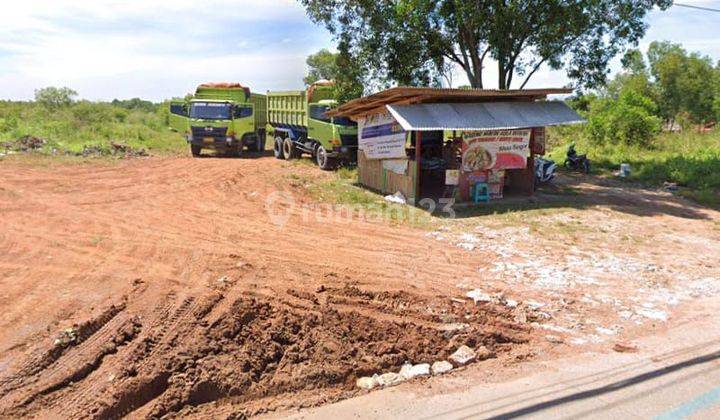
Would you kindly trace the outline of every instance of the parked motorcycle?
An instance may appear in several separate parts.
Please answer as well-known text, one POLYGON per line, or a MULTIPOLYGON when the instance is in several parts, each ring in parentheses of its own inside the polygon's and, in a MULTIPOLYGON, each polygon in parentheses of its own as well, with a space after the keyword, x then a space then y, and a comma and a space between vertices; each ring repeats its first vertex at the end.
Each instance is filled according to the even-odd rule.
POLYGON ((590 161, 585 154, 581 155, 578 155, 575 149, 574 145, 570 145, 567 152, 566 157, 564 164, 565 167, 570 170, 581 171, 587 174, 591 173, 590 172, 590 161))
POLYGON ((537 157, 535 159, 535 190, 542 184, 546 184, 554 179, 557 166, 554 161, 537 157))

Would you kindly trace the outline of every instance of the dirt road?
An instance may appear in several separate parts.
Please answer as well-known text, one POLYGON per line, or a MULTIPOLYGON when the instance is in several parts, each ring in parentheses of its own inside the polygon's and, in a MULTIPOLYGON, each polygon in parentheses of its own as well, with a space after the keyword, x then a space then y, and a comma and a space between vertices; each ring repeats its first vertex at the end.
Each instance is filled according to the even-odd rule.
POLYGON ((530 358, 552 357, 577 350, 573 346, 605 346, 613 340, 662 330, 666 321, 692 296, 677 294, 676 270, 692 273, 693 292, 714 294, 718 269, 709 259, 720 249, 718 214, 660 195, 649 194, 639 202, 625 190, 601 186, 583 186, 611 199, 558 210, 552 209, 514 221, 513 215, 444 221, 430 231, 375 222, 309 218, 303 208, 315 206, 303 185, 287 181, 289 172, 315 179, 332 176, 313 168, 270 159, 224 159, 152 158, 105 163, 40 165, 5 161, 0 166, 0 387, 0 416, 139 417, 190 415, 235 416, 285 408, 316 405, 358 394, 354 381, 360 376, 396 370, 406 361, 417 363, 444 359, 460 345, 485 346, 498 356, 486 364, 499 368, 530 358), (272 223, 266 204, 277 190, 290 193, 296 203, 282 207, 290 217, 285 224, 272 223), (626 295, 639 286, 623 280, 630 268, 641 275, 648 294, 626 295), (648 296, 657 289, 673 300, 662 307, 648 296), (474 303, 465 293, 478 289, 493 296, 474 303), (559 257, 572 254, 591 263, 585 267, 559 257), (607 242, 618 232, 641 240, 607 242), (553 237, 531 229, 537 223, 550 228, 553 237), (568 228, 578 221, 592 227, 592 232, 568 228), (617 319, 624 306, 628 306, 627 326, 617 319), (620 300, 622 296, 638 298, 636 307, 620 300), (602 334, 615 335, 611 340, 595 339, 602 334), (592 259, 602 248, 606 259, 592 259), (587 286, 598 293, 585 297, 587 286))
MULTIPOLYGON (((0 405, 3 415, 53 415, 112 417, 130 413, 139 416, 185 413, 207 402, 224 399, 230 412, 242 409, 249 413, 290 403, 312 404, 353 392, 355 377, 400 366, 406 360, 418 361, 447 356, 458 343, 481 341, 501 354, 513 352, 513 344, 529 340, 528 328, 511 323, 507 309, 456 304, 435 298, 460 275, 471 275, 479 258, 424 238, 423 232, 368 223, 343 224, 304 222, 298 211, 283 228, 270 223, 264 207, 266 196, 277 189, 292 190, 286 184, 287 164, 275 160, 181 159, 132 160, 104 165, 34 167, 5 165, 0 169, 2 184, 0 207, 2 215, 0 325, 0 405), (438 327, 472 316, 473 325, 452 337, 438 327), (59 339, 74 340, 64 347, 53 342, 60 332, 75 324, 75 332, 59 339)), ((318 171, 298 165, 293 171, 318 171)))

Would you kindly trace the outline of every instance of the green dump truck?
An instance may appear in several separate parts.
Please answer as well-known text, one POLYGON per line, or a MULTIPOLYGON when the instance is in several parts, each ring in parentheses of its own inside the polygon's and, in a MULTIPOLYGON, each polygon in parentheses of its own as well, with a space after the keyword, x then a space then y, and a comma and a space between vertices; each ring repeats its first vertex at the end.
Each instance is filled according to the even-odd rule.
POLYGON ((208 83, 198 86, 193 97, 184 101, 172 101, 170 105, 170 124, 171 128, 185 135, 193 156, 199 156, 203 149, 208 149, 234 156, 240 156, 245 149, 257 152, 264 152, 266 135, 266 95, 252 93, 249 89, 236 83, 208 83))
POLYGON ((335 168, 338 163, 357 162, 357 124, 346 118, 331 118, 326 116, 326 112, 337 105, 334 95, 334 88, 331 82, 324 81, 314 84, 304 91, 268 92, 267 97, 267 141, 272 141, 274 145, 274 156, 279 159, 291 159, 298 158, 304 153, 311 155, 321 169, 328 170, 335 168))

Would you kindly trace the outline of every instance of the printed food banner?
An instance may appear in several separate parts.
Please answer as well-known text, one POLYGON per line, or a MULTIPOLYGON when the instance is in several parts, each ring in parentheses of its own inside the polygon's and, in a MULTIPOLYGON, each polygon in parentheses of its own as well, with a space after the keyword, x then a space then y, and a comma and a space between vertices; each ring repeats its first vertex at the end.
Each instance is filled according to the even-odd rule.
POLYGON ((389 159, 406 158, 405 146, 406 144, 406 133, 393 117, 388 113, 380 113, 358 120, 359 136, 359 149, 365 153, 365 157, 369 159, 389 159))
POLYGON ((535 155, 544 155, 546 151, 546 138, 545 127, 539 127, 533 129, 532 150, 535 155))
POLYGON ((463 132, 462 171, 471 173, 479 171, 513 169, 522 169, 526 167, 529 155, 531 130, 495 130, 487 131, 463 132))

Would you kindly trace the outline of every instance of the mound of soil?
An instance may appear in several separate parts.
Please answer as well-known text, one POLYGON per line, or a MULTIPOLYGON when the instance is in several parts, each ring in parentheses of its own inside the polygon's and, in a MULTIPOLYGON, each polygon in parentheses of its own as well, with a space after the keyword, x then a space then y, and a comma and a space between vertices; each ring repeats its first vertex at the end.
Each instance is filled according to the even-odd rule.
POLYGON ((149 156, 148 152, 144 149, 137 149, 127 145, 113 142, 111 142, 109 148, 98 146, 84 146, 83 151, 78 154, 84 157, 97 156, 113 156, 129 158, 130 157, 144 157, 149 156))
POLYGON ((46 140, 33 136, 29 135, 25 135, 13 141, 10 141, 3 143, 4 149, 14 151, 25 152, 37 150, 42 148, 46 144, 46 140))
POLYGON ((528 341, 527 327, 514 324, 503 308, 490 305, 477 306, 424 298, 403 292, 373 293, 348 286, 312 293, 288 290, 289 301, 243 293, 229 300, 221 291, 214 291, 198 299, 189 296, 175 306, 161 305, 149 316, 131 316, 123 305, 116 305, 104 311, 96 318, 77 327, 78 335, 75 343, 58 345, 44 351, 45 356, 30 361, 19 373, 0 382, 2 416, 41 416, 60 413, 73 417, 116 418, 127 415, 151 418, 202 413, 210 403, 222 401, 226 411, 251 415, 278 407, 313 404, 350 396, 357 392, 354 385, 357 377, 398 370, 404 362, 427 363, 445 359, 461 345, 484 345, 502 356, 515 344, 528 341), (462 325, 457 328, 444 328, 449 325, 462 325))

